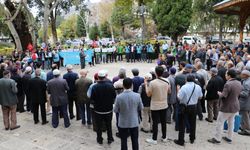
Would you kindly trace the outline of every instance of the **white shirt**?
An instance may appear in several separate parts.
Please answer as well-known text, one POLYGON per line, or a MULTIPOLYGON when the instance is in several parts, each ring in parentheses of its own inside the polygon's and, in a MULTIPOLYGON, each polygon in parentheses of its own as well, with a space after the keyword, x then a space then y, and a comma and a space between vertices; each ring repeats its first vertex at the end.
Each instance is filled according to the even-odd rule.
POLYGON ((198 103, 198 99, 202 97, 203 95, 201 88, 201 87, 193 82, 188 82, 184 85, 183 85, 178 93, 178 99, 180 100, 180 104, 187 104, 188 101, 192 93, 194 86, 195 84, 195 89, 191 98, 188 104, 189 105, 196 105, 198 103))

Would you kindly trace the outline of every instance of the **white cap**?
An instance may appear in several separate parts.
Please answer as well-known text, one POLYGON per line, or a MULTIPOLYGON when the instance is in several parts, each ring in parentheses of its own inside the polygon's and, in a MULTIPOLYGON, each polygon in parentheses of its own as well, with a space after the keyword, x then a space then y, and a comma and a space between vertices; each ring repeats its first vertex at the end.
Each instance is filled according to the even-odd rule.
POLYGON ((144 77, 150 80, 152 79, 152 74, 151 73, 147 73, 144 77))
POLYGON ((53 72, 53 74, 54 76, 59 75, 60 75, 61 72, 57 69, 56 68, 53 72))
POLYGON ((25 68, 25 72, 29 72, 32 71, 32 68, 29 66, 25 68))
POLYGON ((100 70, 98 73, 98 77, 106 77, 107 73, 107 71, 105 70, 100 70))

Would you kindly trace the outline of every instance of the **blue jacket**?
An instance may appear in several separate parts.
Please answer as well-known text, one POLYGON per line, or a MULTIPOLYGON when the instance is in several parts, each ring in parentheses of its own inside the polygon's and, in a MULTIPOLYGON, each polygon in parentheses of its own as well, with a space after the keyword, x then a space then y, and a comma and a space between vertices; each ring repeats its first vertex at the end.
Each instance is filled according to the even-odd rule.
POLYGON ((75 81, 79 78, 77 73, 75 73, 71 71, 67 72, 65 75, 64 73, 63 80, 64 78, 67 82, 69 87, 68 95, 71 96, 75 96, 76 92, 76 90, 75 81))
POLYGON ((144 79, 142 77, 136 76, 132 79, 133 83, 133 91, 137 93, 138 93, 139 88, 142 83, 144 83, 144 79))

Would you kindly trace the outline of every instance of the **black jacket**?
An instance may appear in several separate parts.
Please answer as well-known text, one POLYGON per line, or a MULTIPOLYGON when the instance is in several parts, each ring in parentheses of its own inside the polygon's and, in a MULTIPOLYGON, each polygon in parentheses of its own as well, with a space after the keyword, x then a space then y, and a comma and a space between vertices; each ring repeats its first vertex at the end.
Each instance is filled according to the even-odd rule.
POLYGON ((111 83, 107 81, 99 81, 98 83, 93 86, 91 96, 91 102, 92 102, 94 106, 94 110, 97 112, 110 112, 114 109, 113 108, 114 101, 116 97, 115 89, 111 83))
POLYGON ((227 71, 227 69, 223 67, 219 68, 218 69, 218 75, 222 78, 224 82, 223 85, 227 82, 225 75, 227 71))
POLYGON ((28 85, 28 91, 29 91, 28 93, 32 101, 32 103, 37 104, 41 104, 46 103, 47 100, 46 95, 47 86, 46 85, 46 81, 43 81, 45 80, 38 78, 40 77, 36 77, 34 78, 29 80, 28 85))
POLYGON ((13 74, 11 78, 12 79, 17 83, 17 90, 18 88, 17 96, 22 96, 24 93, 23 84, 23 80, 19 74, 13 74))
POLYGON ((222 78, 218 75, 216 76, 211 78, 208 83, 206 89, 207 89, 206 100, 214 100, 219 99, 219 95, 217 93, 218 91, 222 91, 224 87, 224 82, 222 78))
POLYGON ((150 105, 151 97, 148 97, 146 93, 145 85, 144 82, 141 86, 141 95, 140 93, 142 101, 144 107, 150 107, 150 105))

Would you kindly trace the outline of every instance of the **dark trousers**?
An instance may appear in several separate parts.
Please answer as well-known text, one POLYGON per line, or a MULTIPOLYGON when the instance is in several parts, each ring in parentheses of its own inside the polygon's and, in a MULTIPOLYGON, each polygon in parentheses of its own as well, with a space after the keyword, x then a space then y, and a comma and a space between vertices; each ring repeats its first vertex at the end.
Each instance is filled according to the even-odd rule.
POLYGON ((90 102, 88 103, 84 104, 86 103, 79 103, 78 105, 81 116, 82 122, 82 124, 86 124, 86 120, 85 113, 86 111, 87 119, 87 123, 88 125, 92 124, 91 117, 90 102))
POLYGON ((172 117, 174 121, 176 117, 175 118, 176 112, 176 104, 168 104, 168 107, 166 111, 167 111, 167 121, 166 119, 167 123, 171 123, 172 119, 172 117))
POLYGON ((84 69, 85 67, 85 60, 82 60, 80 61, 81 65, 81 69, 84 69))
MULTIPOLYGON (((176 111, 175 120, 175 130, 178 131, 179 131, 179 114, 178 116, 179 112, 179 105, 177 102, 175 109, 176 107, 175 113, 176 111)), ((190 126, 186 116, 185 117, 184 119, 185 123, 186 131, 189 132, 190 128, 190 126)))
POLYGON ((200 99, 201 103, 202 111, 204 113, 206 113, 205 99, 205 94, 206 90, 204 89, 202 89, 203 96, 201 100, 200 99))
POLYGON ((19 112, 24 112, 25 110, 24 109, 24 105, 25 95, 23 94, 24 95, 17 96, 18 100, 17 109, 19 112))
POLYGON ((80 113, 78 105, 75 100, 75 96, 68 95, 68 99, 69 103, 68 107, 70 116, 70 118, 74 118, 74 114, 73 109, 74 103, 75 101, 76 113, 76 117, 78 121, 81 117, 80 118, 80 113))
POLYGON ((160 121, 161 125, 162 133, 162 138, 165 139, 166 137, 166 109, 161 109, 163 110, 151 110, 153 125, 153 140, 157 140, 158 128, 158 124, 160 121))
POLYGON ((180 111, 178 114, 179 118, 178 116, 179 122, 179 133, 178 138, 179 142, 183 144, 185 141, 184 142, 185 128, 185 118, 187 118, 187 120, 190 126, 190 140, 193 141, 195 140, 196 124, 196 105, 190 105, 192 106, 187 106, 187 107, 184 113, 180 113, 180 111))
POLYGON ((38 118, 39 114, 39 105, 40 107, 41 115, 42 119, 42 123, 45 123, 47 121, 46 118, 46 114, 45 103, 40 104, 38 103, 34 103, 32 104, 33 108, 33 118, 35 123, 39 122, 39 116, 38 118))
POLYGON ((28 94, 24 94, 26 95, 26 107, 27 111, 32 111, 32 105, 30 97, 29 98, 28 94))
POLYGON ((59 111, 61 115, 62 113, 64 120, 64 125, 66 128, 70 126, 70 123, 67 110, 67 103, 66 105, 58 106, 56 107, 52 106, 52 126, 55 128, 57 128, 59 123, 59 111))
POLYGON ((112 113, 105 114, 101 114, 95 113, 96 130, 97 132, 97 141, 101 141, 103 140, 102 136, 102 132, 103 122, 104 122, 107 128, 107 134, 108 140, 111 140, 109 141, 113 140, 112 131, 112 113))
POLYGON ((130 55, 131 63, 134 62, 135 62, 136 58, 136 53, 135 52, 131 52, 130 55))
POLYGON ((118 53, 118 61, 123 61, 122 53, 118 53))
POLYGON ((128 63, 130 59, 130 53, 126 53, 126 59, 128 63))
POLYGON ((121 150, 128 150, 127 143, 127 139, 129 135, 131 136, 132 146, 132 150, 139 150, 138 137, 138 127, 132 128, 120 128, 119 126, 118 130, 119 128, 119 133, 121 141, 121 150))
POLYGON ((203 119, 202 108, 201 102, 202 101, 198 100, 197 107, 197 115, 201 121, 203 119))

